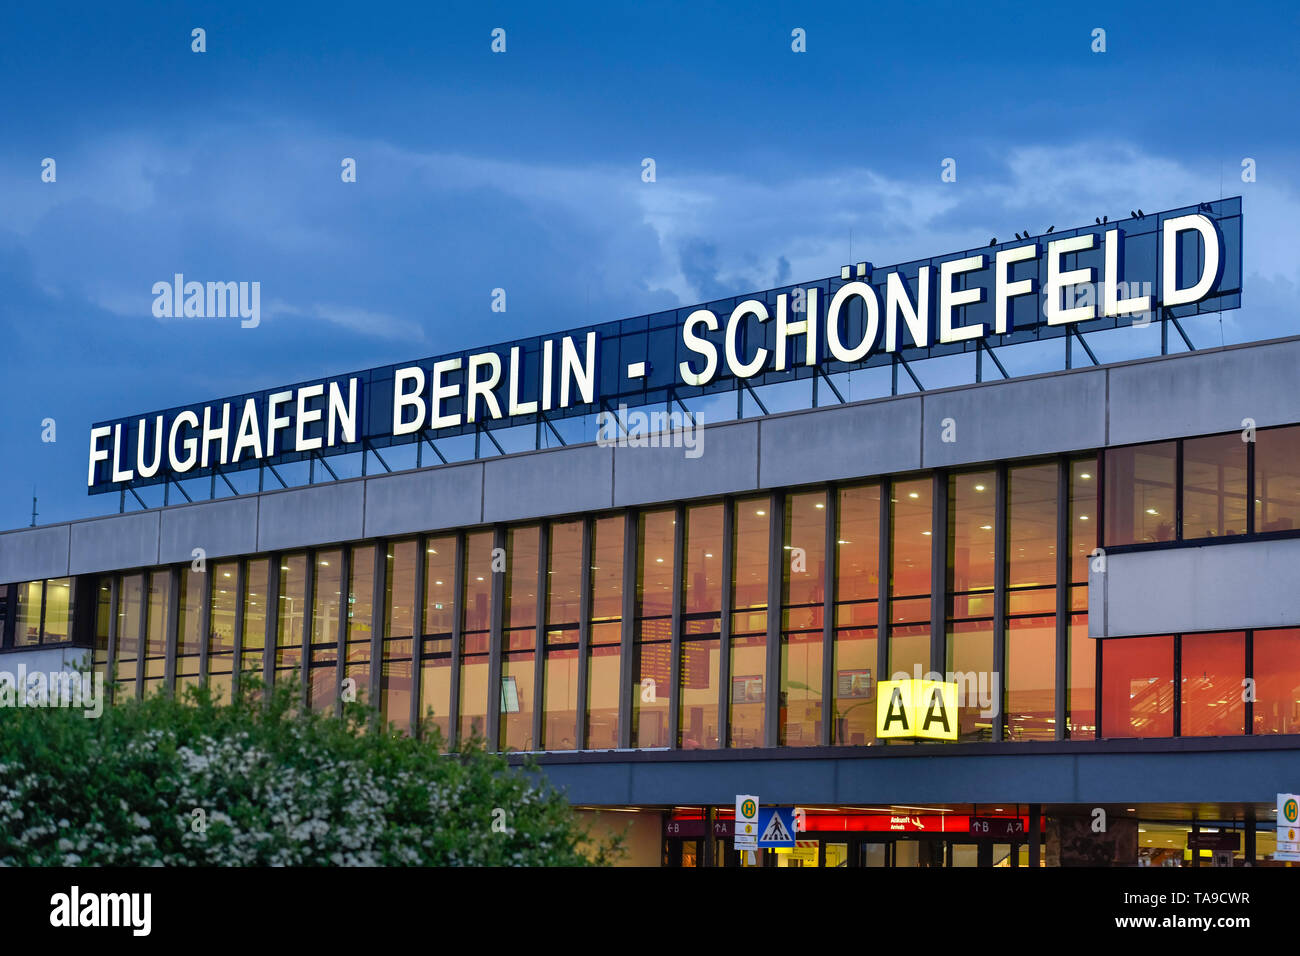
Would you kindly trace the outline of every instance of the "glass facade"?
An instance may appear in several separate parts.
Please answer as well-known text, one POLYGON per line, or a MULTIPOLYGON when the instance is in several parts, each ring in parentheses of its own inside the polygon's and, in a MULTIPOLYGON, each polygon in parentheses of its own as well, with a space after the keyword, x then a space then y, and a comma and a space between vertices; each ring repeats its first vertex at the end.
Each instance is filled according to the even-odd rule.
POLYGON ((1300 733, 1300 628, 1088 639, 1087 582, 1100 539, 1117 548, 1290 531, 1300 508, 1300 428, 1259 430, 1253 442, 1236 433, 1078 455, 537 522, 216 561, 204 572, 187 565, 9 585, 6 642, 16 648, 74 639, 79 607, 95 667, 112 675, 117 695, 206 685, 227 701, 237 680, 298 681, 302 705, 330 713, 351 698, 378 706, 384 723, 405 734, 420 720, 451 745, 477 735, 502 750, 876 746, 876 689, 881 679, 942 670, 959 685, 958 740, 969 742, 1300 733))

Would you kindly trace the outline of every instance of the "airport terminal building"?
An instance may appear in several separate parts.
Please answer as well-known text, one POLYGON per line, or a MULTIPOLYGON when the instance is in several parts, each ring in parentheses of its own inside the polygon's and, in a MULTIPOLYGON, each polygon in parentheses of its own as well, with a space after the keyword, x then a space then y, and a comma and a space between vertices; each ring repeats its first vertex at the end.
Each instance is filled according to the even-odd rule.
POLYGON ((792 288, 602 326, 590 334, 495 348, 496 363, 467 354, 438 361, 247 398, 259 421, 288 423, 257 431, 218 427, 212 405, 158 414, 152 463, 146 418, 95 428, 89 481, 125 496, 163 480, 210 486, 253 464, 261 481, 281 461, 311 462, 311 482, 0 533, 1 669, 53 670, 87 654, 119 698, 205 683, 228 695, 244 674, 298 683, 304 705, 331 710, 348 687, 404 732, 427 715, 451 743, 478 735, 499 750, 524 752, 600 826, 628 831, 631 863, 737 866, 731 811, 738 793, 802 811, 796 849, 758 858, 772 866, 1276 865, 1274 796, 1300 786, 1300 405, 1293 396, 1300 336, 1116 362, 1008 377, 994 350, 1031 340, 1094 359, 1085 334, 1123 335, 1136 312, 1102 277, 1171 263, 1146 306, 1174 336, 1180 308, 1232 308, 1240 298, 1239 199, 1124 222, 880 271, 865 263, 804 288, 797 323, 792 288), (737 416, 645 440, 564 441, 554 423, 583 404, 612 412, 624 368, 642 407, 669 411, 701 398, 731 402, 737 416), (467 458, 336 479, 324 456, 333 448, 385 463, 375 434, 404 435, 444 457, 439 428, 474 442, 467 458), (899 735, 885 705, 890 680, 926 676, 958 692, 937 734, 899 735), (974 359, 976 382, 920 390, 915 350, 974 359), (1081 317, 1039 307, 1070 279, 1107 286, 1081 317), (843 377, 866 368, 890 374, 886 395, 846 401, 843 377), (807 407, 768 413, 761 388, 785 380, 807 389, 807 407), (523 424, 556 439, 553 448, 505 449, 492 429, 523 424), (257 452, 238 464, 227 446, 244 440, 257 452), (1177 298, 1202 283, 1197 303, 1177 298))

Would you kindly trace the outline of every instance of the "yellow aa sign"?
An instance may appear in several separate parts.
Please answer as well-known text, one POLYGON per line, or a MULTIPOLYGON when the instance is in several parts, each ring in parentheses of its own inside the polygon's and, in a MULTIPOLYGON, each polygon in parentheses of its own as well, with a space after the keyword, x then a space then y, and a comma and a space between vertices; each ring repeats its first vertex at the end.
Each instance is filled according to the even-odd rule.
POLYGON ((879 684, 877 700, 877 738, 907 737, 931 739, 956 740, 958 735, 957 718, 957 683, 908 679, 899 681, 884 681, 879 684))

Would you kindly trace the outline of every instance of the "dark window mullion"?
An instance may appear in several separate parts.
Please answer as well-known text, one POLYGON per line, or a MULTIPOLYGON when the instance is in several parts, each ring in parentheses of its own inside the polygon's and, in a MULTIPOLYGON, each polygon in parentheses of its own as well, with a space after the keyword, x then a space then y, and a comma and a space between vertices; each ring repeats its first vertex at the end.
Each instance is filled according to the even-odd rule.
POLYGON ((1005 739, 1006 707, 1006 647, 1009 636, 1007 609, 1008 602, 1009 518, 1008 498, 1009 486, 1007 465, 1001 462, 997 467, 995 478, 994 605, 993 627, 994 631, 993 658, 993 671, 998 683, 995 715, 992 725, 993 740, 997 742, 1005 739))
POLYGON ((731 643, 732 618, 731 611, 734 602, 734 580, 733 539, 735 535, 735 523, 736 503, 734 498, 727 498, 723 504, 723 535, 721 595, 721 607, 719 623, 719 707, 718 720, 719 736, 718 747, 723 748, 729 747, 730 735, 731 643))
POLYGON ((455 535, 454 552, 453 592, 454 596, 452 623, 447 745, 449 750, 459 747, 461 669, 463 657, 462 648, 466 593, 466 533, 459 530, 455 535))
POLYGON ((420 705, 425 622, 424 617, 424 608, 426 596, 426 578, 427 538, 419 535, 415 540, 414 589, 412 615, 410 695, 409 717, 410 735, 418 738, 421 716, 420 705))
POLYGON ((834 604, 837 561, 838 557, 837 540, 839 503, 838 488, 832 484, 826 491, 824 550, 823 614, 822 687, 822 727, 820 743, 825 747, 835 743, 834 727, 837 721, 837 703, 834 686, 835 670, 835 608, 834 604))
POLYGON ((682 614, 685 579, 685 531, 686 511, 685 506, 679 503, 675 512, 672 579, 673 583, 670 649, 669 729, 669 746, 674 749, 680 748, 682 678, 683 632, 682 614))
POLYGON ((549 588, 550 548, 551 522, 543 522, 539 525, 536 594, 536 614, 534 668, 532 740, 534 750, 541 750, 546 745, 543 739, 545 692, 545 658, 547 653, 546 640, 548 625, 547 617, 549 588))
POLYGON ((335 690, 332 710, 337 715, 341 715, 343 703, 342 694, 343 683, 346 673, 346 656, 349 596, 350 590, 349 586, 353 560, 351 548, 343 547, 340 551, 340 563, 339 572, 340 584, 337 617, 336 652, 334 668, 334 682, 335 690))
POLYGON ((505 525, 497 525, 494 530, 493 544, 494 554, 505 554, 505 571, 491 570, 491 613, 488 663, 489 667, 485 733, 488 750, 493 751, 503 751, 500 737, 502 685, 502 662, 505 614, 505 579, 509 571, 511 557, 507 552, 507 533, 505 525))
POLYGON ((247 560, 241 559, 236 562, 235 583, 235 595, 234 630, 232 642, 231 685, 231 700, 234 701, 240 693, 240 679, 242 671, 243 635, 247 582, 247 560))
POLYGON ((589 515, 583 518, 580 560, 581 574, 579 582, 578 666, 577 708, 575 732, 575 749, 586 749, 588 740, 587 720, 591 615, 592 600, 591 571, 594 527, 595 519, 589 515))
POLYGON ((1069 685, 1069 641, 1073 587, 1072 572, 1072 537, 1070 495, 1072 480, 1072 464, 1068 457, 1063 456, 1058 460, 1056 559, 1056 641, 1054 714, 1055 718, 1054 738, 1060 740, 1066 738, 1066 720, 1069 685))
POLYGON ((638 536, 638 523, 636 509, 629 509, 624 516, 622 622, 620 648, 620 682, 618 739, 620 748, 630 748, 632 736, 632 695, 639 692, 639 687, 634 686, 637 680, 634 657, 636 636, 638 536))

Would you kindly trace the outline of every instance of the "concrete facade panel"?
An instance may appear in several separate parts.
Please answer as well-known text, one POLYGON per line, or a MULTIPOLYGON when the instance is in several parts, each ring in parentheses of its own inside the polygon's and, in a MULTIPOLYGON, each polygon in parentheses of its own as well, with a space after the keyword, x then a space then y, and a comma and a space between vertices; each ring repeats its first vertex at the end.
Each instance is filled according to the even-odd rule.
POLYGON ((704 426, 701 454, 694 458, 686 457, 687 449, 680 447, 618 447, 614 449, 614 475, 613 504, 619 507, 672 501, 755 490, 758 486, 758 457, 759 423, 752 421, 704 426))
POLYGON ((1104 607, 1105 637, 1259 627, 1293 626, 1300 621, 1300 589, 1295 588, 1295 568, 1300 565, 1300 539, 1281 539, 1108 555, 1104 602, 1101 606, 1090 605, 1090 618, 1104 607))
POLYGON ((366 480, 365 531, 366 536, 392 535, 478 524, 482 522, 483 462, 474 462, 374 477, 366 480))
POLYGON ((365 483, 361 481, 345 481, 261 495, 258 521, 258 548, 264 552, 358 539, 364 536, 364 509, 365 483))
POLYGON ((1290 340, 1120 366, 1110 370, 1110 444, 1118 445, 1242 429, 1242 419, 1251 418, 1260 427, 1297 421, 1294 385, 1300 362, 1300 341, 1290 340))
POLYGON ((1101 447, 1106 443, 1106 373, 1098 369, 1013 381, 1001 382, 925 395, 923 422, 923 467, 931 468, 1052 454, 1101 447))
POLYGON ((0 534, 0 584, 64 576, 68 574, 69 562, 70 525, 64 524, 16 531, 0 534))
POLYGON ((158 565, 160 516, 159 510, 121 515, 75 523, 71 527, 71 542, 70 573, 77 574, 158 565))
POLYGON ((759 483, 764 488, 879 475, 918 469, 920 465, 921 398, 902 397, 845 407, 834 407, 762 420, 760 424, 761 444, 759 483))
POLYGON ((251 553, 257 549, 257 535, 258 497, 245 497, 193 504, 161 511, 159 561, 165 563, 190 562, 195 548, 202 548, 209 558, 251 553))
POLYGON ((489 460, 483 463, 483 520, 487 522, 521 520, 608 508, 613 506, 614 452, 612 448, 586 445, 568 449, 562 449, 489 460))

